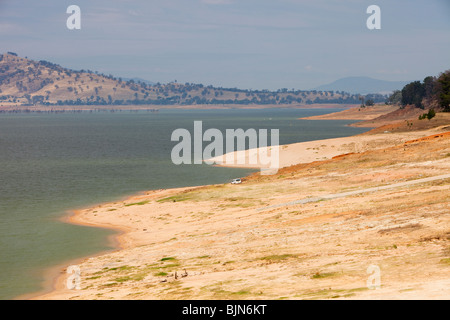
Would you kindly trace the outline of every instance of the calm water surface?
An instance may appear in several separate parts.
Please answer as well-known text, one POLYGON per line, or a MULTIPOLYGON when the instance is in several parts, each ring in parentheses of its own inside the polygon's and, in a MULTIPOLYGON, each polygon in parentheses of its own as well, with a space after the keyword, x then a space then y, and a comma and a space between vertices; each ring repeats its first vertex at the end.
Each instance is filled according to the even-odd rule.
POLYGON ((35 114, 0 114, 0 299, 11 299, 17 296, 42 289, 43 271, 47 268, 67 261, 110 249, 107 239, 112 231, 66 224, 57 220, 72 210, 107 201, 112 201, 145 190, 227 182, 234 178, 249 174, 253 170, 210 167, 206 165, 172 165, 170 151, 176 143, 170 141, 172 131, 178 128, 185 128, 192 132, 194 120, 203 120, 203 130, 210 128, 220 129, 255 128, 280 129, 280 144, 346 136, 361 133, 366 129, 346 127, 349 121, 317 121, 295 120, 300 117, 329 113, 337 110, 266 109, 262 110, 162 110, 156 113, 142 112, 35 114))

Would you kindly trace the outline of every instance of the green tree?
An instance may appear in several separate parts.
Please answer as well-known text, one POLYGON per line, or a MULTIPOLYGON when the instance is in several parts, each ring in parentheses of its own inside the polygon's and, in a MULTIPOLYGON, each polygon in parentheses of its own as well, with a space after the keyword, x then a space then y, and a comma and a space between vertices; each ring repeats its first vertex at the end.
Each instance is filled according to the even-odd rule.
POLYGON ((447 70, 447 71, 441 74, 438 79, 439 86, 438 93, 438 97, 440 106, 444 109, 445 112, 450 112, 450 70, 447 70))
POLYGON ((364 109, 365 105, 365 97, 363 96, 359 96, 359 98, 358 98, 361 102, 361 107, 363 107, 364 109))
POLYGON ((424 108, 422 104, 422 100, 425 96, 425 89, 423 84, 419 81, 415 81, 406 85, 402 90, 402 103, 404 106, 409 105, 414 105, 419 108, 424 108))
POLYGON ((402 91, 400 90, 396 90, 389 96, 388 101, 388 103, 391 104, 395 105, 403 103, 402 102, 402 91))
POLYGON ((423 81, 423 86, 425 91, 425 95, 427 98, 431 98, 435 93, 436 82, 436 78, 431 76, 427 76, 423 81))

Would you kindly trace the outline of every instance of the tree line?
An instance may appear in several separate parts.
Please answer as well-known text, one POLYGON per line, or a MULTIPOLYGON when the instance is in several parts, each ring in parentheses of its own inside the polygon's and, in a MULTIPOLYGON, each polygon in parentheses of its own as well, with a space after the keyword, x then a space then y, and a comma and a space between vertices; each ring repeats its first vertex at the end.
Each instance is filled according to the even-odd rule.
POLYGON ((389 97, 387 102, 391 104, 398 104, 404 107, 408 105, 411 105, 417 108, 424 109, 434 109, 446 112, 450 112, 450 70, 447 70, 436 77, 434 76, 428 76, 422 81, 414 81, 404 86, 402 90, 397 90, 389 97))

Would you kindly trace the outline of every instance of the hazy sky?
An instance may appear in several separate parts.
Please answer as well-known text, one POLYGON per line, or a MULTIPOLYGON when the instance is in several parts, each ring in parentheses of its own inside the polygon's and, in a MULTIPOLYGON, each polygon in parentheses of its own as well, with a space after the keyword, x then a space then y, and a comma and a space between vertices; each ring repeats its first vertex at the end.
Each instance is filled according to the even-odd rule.
POLYGON ((210 0, 20 0, 0 0, 0 52, 12 51, 33 59, 50 61, 74 69, 88 69, 123 77, 140 77, 151 81, 164 83, 172 81, 201 83, 216 86, 261 89, 274 89, 283 88, 308 89, 348 76, 368 76, 385 80, 421 80, 428 75, 435 75, 450 68, 450 0, 210 0), (381 30, 370 30, 366 27, 367 7, 374 4, 381 8, 381 30), (67 7, 74 4, 81 8, 81 30, 67 30, 67 7))

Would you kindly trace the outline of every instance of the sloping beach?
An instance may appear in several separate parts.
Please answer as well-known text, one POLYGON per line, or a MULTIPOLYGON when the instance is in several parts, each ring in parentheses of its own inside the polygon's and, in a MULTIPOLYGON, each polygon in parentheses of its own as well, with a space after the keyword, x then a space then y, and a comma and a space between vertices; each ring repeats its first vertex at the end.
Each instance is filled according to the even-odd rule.
MULTIPOLYGON (((241 185, 225 184, 149 191, 126 200, 103 204, 76 212, 68 218, 70 223, 118 229, 118 247, 116 251, 76 261, 81 271, 81 290, 68 290, 66 267, 61 269, 51 291, 33 298, 41 300, 66 299, 337 299, 448 299, 450 294, 450 179, 446 176, 450 171, 450 129, 448 125, 422 130, 407 129, 397 132, 375 130, 358 136, 299 143, 280 147, 281 168, 276 175, 261 176, 257 173, 245 178, 241 185), (368 268, 373 265, 379 267, 381 279, 380 288, 368 289, 368 268), (350 191, 360 191, 355 194, 326 198, 330 195, 344 194, 350 191), (373 187, 384 187, 374 192, 373 187)), ((448 121, 448 114, 438 114, 437 119, 448 121)))

